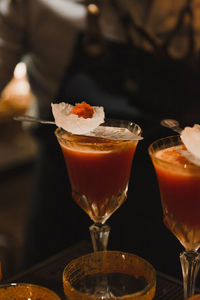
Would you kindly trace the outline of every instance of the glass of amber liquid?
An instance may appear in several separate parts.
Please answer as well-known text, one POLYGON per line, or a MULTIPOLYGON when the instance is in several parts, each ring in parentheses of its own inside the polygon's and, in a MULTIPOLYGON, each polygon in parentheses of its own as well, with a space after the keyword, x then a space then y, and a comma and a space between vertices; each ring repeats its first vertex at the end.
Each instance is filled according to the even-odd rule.
POLYGON ((71 261, 65 268, 63 274, 63 286, 65 294, 69 300, 87 300, 104 299, 127 300, 151 300, 155 297, 156 283, 156 272, 152 265, 142 258, 131 253, 116 251, 97 251, 77 258, 71 261), (100 280, 102 284, 102 275, 107 276, 108 285, 113 297, 96 297, 96 282, 100 280))
POLYGON ((180 254, 180 258, 183 274, 184 298, 186 299, 194 294, 196 277, 199 269, 200 258, 199 255, 198 250, 200 246, 200 167, 190 162, 181 154, 180 150, 186 150, 179 136, 171 136, 156 141, 149 146, 149 153, 151 158, 156 172, 159 186, 163 211, 163 221, 166 226, 177 238, 186 250, 180 254))
POLYGON ((94 223, 90 228, 90 232, 94 251, 106 250, 109 236, 110 228, 106 223, 106 220, 120 207, 127 197, 128 186, 132 162, 137 144, 139 140, 120 140, 116 138, 117 134, 116 128, 127 129, 139 137, 142 131, 138 125, 128 121, 108 120, 100 126, 114 131, 115 139, 110 139, 92 136, 79 135, 75 135, 58 128, 55 133, 62 150, 66 164, 71 184, 73 200, 87 213, 94 223))
POLYGON ((33 284, 25 283, 13 283, 9 284, 4 284, 0 285, 0 299, 3 300, 61 300, 59 296, 56 293, 49 289, 45 287, 33 284))

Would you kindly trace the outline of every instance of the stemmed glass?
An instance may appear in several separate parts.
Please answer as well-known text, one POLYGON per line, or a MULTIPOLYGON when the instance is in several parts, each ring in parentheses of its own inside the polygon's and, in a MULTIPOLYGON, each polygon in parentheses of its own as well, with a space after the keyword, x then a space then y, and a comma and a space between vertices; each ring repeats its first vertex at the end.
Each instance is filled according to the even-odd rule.
MULTIPOLYGON (((99 251, 106 250, 110 231, 110 226, 106 224, 106 220, 120 207, 127 197, 128 186, 132 162, 138 140, 114 140, 98 137, 72 134, 58 127, 55 133, 62 150, 66 164, 72 188, 72 196, 75 201, 89 216, 93 220, 94 224, 89 227, 94 251, 99 251)), ((126 128, 137 136, 141 136, 141 128, 136 124, 128 121, 116 120, 108 120, 100 126, 126 128)))
POLYGON ((198 251, 200 244, 200 167, 191 163, 182 155, 180 150, 185 149, 180 137, 180 136, 171 136, 156 141, 149 146, 149 153, 151 158, 156 172, 160 190, 161 199, 163 210, 163 221, 166 226, 177 238, 184 247, 186 249, 180 255, 183 276, 184 298, 188 298, 194 294, 196 277, 199 269, 200 259, 198 251))

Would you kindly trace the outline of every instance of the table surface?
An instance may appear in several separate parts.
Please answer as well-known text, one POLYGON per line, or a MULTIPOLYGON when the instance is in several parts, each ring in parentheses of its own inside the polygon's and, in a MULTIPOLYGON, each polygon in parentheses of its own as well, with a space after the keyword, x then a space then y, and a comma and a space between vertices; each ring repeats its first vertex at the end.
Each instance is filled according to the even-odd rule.
MULTIPOLYGON (((66 249, 54 256, 48 259, 21 273, 16 275, 5 282, 27 282, 37 284, 48 287, 56 292, 60 296, 62 300, 66 299, 63 292, 62 279, 62 275, 64 267, 73 259, 81 255, 91 252, 90 245, 86 242, 83 241, 72 247, 66 249)), ((171 277, 157 271, 157 284, 155 300, 183 300, 183 290, 181 282, 171 277)))

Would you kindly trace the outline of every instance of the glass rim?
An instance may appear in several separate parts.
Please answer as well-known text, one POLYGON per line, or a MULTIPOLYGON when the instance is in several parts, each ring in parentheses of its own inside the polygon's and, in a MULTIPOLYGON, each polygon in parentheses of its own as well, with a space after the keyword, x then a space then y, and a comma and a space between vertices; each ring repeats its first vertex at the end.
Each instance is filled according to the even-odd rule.
MULTIPOLYGON (((150 144, 148 148, 148 152, 150 157, 156 161, 169 166, 170 165, 173 163, 166 160, 155 156, 155 153, 158 151, 153 151, 153 149, 156 145, 160 148, 161 149, 159 150, 167 148, 164 146, 167 145, 166 143, 168 140, 168 147, 172 147, 178 145, 182 145, 183 143, 181 139, 180 135, 176 134, 178 135, 173 135, 160 138, 157 139, 150 144), (160 143, 160 147, 159 147, 159 143, 160 143), (174 140, 174 145, 173 143, 174 140), (171 144, 170 142, 171 140, 171 144)), ((200 168, 200 167, 194 164, 191 164, 191 162, 187 162, 182 165, 179 165, 179 169, 196 169, 200 168)))
POLYGON ((154 145, 158 144, 159 142, 163 142, 169 140, 175 140, 176 138, 177 142, 179 140, 181 145, 182 142, 180 136, 181 135, 176 134, 178 135, 172 135, 164 137, 159 138, 153 141, 148 147, 148 151, 150 156, 152 155, 152 156, 154 155, 152 151, 151 153, 151 149, 152 149, 154 145))
POLYGON ((54 296, 55 300, 61 300, 61 299, 57 293, 51 289, 45 286, 39 285, 39 284, 24 282, 14 282, 10 283, 4 283, 0 284, 0 290, 2 289, 6 289, 10 287, 26 287, 24 288, 28 287, 37 288, 44 290, 48 292, 53 296, 54 296))
MULTIPOLYGON (((68 269, 70 270, 72 266, 83 259, 91 258, 93 256, 98 256, 102 254, 108 255, 117 254, 122 256, 125 255, 131 256, 139 260, 144 263, 144 265, 148 266, 148 267, 151 272, 151 278, 143 289, 137 292, 129 294, 122 296, 116 296, 116 299, 126 299, 132 296, 136 297, 144 295, 154 288, 153 287, 156 285, 156 271, 152 264, 145 259, 133 253, 125 252, 126 251, 110 250, 104 250, 106 251, 102 251, 92 252, 88 254, 83 255, 74 259, 68 263, 65 267, 63 271, 63 281, 67 282, 68 286, 72 288, 71 281, 67 280, 65 275, 68 269)), ((83 295, 83 292, 81 292, 76 289, 74 289, 78 296, 79 295, 83 295)), ((91 296, 93 295, 88 295, 91 296)))
MULTIPOLYGON (((134 122, 133 121, 108 118, 106 118, 104 123, 102 123, 98 126, 104 126, 105 124, 113 122, 113 126, 114 125, 118 123, 125 124, 128 126, 123 128, 127 128, 129 126, 135 128, 137 132, 136 132, 138 136, 140 136, 142 135, 142 131, 141 126, 134 122)), ((78 137, 79 136, 84 137, 88 137, 86 138, 91 139, 91 143, 93 143, 94 136, 89 136, 82 134, 73 134, 67 131, 60 127, 58 127, 54 132, 57 138, 61 140, 62 140, 62 134, 65 133, 69 133, 70 135, 78 137)), ((76 143, 81 144, 90 144, 90 141, 76 141, 76 143)), ((107 139, 107 143, 106 141, 105 144, 109 144, 108 140, 111 143, 113 143, 113 141, 118 141, 116 140, 111 140, 107 139)), ((121 140, 119 141, 125 143, 130 142, 130 140, 121 140)), ((68 140, 65 136, 64 140, 72 142, 69 138, 68 140)), ((102 137, 102 142, 100 142, 100 144, 104 144, 103 138, 102 137)), ((133 142, 137 141, 138 140, 133 140, 133 142)), ((114 126, 112 127, 116 127, 118 126, 114 126)), ((101 139, 100 137, 99 139, 101 139)))

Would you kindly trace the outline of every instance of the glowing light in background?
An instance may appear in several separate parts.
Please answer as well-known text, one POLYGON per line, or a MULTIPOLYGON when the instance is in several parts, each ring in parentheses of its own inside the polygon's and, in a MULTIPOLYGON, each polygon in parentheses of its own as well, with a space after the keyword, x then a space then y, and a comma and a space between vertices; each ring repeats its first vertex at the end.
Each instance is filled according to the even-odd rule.
POLYGON ((14 70, 12 79, 10 81, 6 86, 2 92, 0 99, 0 121, 5 121, 11 118, 15 115, 25 114, 27 110, 30 106, 33 101, 33 96, 27 77, 27 70, 26 66, 24 62, 19 62, 16 66, 14 70))

